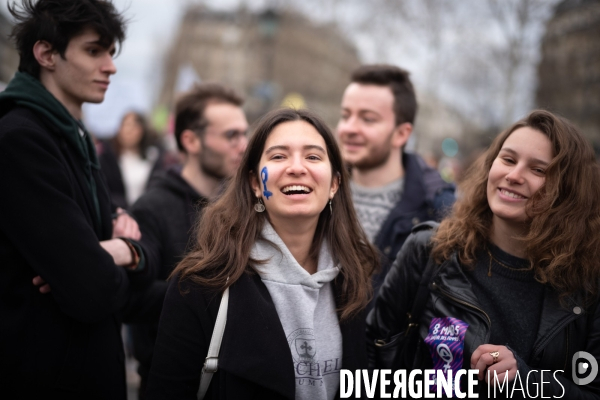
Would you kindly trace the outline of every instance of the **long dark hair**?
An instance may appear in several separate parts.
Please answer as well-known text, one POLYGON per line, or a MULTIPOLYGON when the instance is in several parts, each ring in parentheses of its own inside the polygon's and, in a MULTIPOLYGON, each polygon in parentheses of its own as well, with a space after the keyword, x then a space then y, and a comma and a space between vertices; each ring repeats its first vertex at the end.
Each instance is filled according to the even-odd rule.
POLYGON ((526 204, 526 212, 530 219, 527 223, 527 233, 519 238, 525 244, 526 256, 529 260, 538 280, 555 288, 563 298, 578 291, 593 295, 597 294, 600 275, 600 183, 600 172, 592 147, 570 122, 547 111, 536 110, 499 135, 493 142, 488 150, 469 170, 462 186, 462 196, 455 204, 451 215, 442 222, 434 238, 433 255, 438 263, 449 257, 456 250, 462 265, 474 266, 477 252, 487 245, 493 215, 488 203, 486 188, 489 172, 506 139, 519 128, 530 127, 548 136, 552 146, 553 158, 547 169, 545 182, 526 204))
POLYGON ((194 250, 185 257, 173 272, 181 274, 181 279, 188 279, 201 286, 222 290, 236 282, 246 272, 254 272, 248 263, 259 263, 249 258, 251 249, 259 236, 267 214, 253 211, 256 200, 250 181, 251 174, 257 171, 267 138, 278 124, 291 121, 305 121, 312 125, 324 139, 332 169, 332 176, 338 176, 340 187, 332 202, 332 214, 327 206, 320 214, 309 257, 317 258, 323 239, 328 241, 335 262, 341 264, 341 271, 336 280, 338 284, 338 312, 342 320, 352 317, 367 304, 371 295, 370 275, 378 265, 379 260, 378 253, 369 243, 357 219, 351 197, 348 174, 344 167, 341 155, 334 137, 323 121, 313 113, 306 110, 281 109, 270 112, 261 119, 249 143, 238 171, 221 198, 204 209, 196 229, 197 238, 194 250))
POLYGON ((127 117, 133 116, 136 122, 142 130, 142 135, 137 146, 141 159, 147 159, 147 152, 150 147, 158 144, 158 140, 157 135, 150 127, 145 116, 141 113, 136 111, 129 111, 122 117, 120 126, 119 127, 119 132, 111 139, 111 144, 117 156, 119 156, 123 153, 123 149, 119 139, 120 132, 127 117))

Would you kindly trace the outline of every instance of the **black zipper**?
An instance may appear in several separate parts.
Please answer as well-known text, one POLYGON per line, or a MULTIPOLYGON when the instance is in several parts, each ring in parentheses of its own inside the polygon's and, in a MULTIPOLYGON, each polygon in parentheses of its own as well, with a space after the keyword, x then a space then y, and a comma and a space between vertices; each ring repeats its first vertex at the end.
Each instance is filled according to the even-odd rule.
POLYGON ((432 287, 439 292, 445 297, 451 300, 468 308, 473 309, 477 311, 481 314, 484 315, 488 324, 488 336, 491 329, 491 320, 488 314, 484 310, 479 307, 475 305, 465 301, 451 294, 443 289, 434 282, 433 281, 432 287))

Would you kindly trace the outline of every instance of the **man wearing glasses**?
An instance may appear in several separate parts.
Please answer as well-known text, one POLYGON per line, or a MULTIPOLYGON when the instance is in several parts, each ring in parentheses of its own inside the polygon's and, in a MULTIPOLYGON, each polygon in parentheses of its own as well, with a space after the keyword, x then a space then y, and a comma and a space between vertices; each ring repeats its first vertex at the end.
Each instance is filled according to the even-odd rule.
MULTIPOLYGON (((148 191, 131 207, 130 212, 138 222, 142 235, 141 245, 147 253, 147 262, 157 269, 159 282, 152 287, 152 292, 144 295, 151 300, 145 302, 147 306, 161 303, 167 285, 162 285, 172 270, 182 258, 188 248, 190 234, 200 208, 219 194, 225 180, 234 175, 240 163, 248 142, 246 135, 248 124, 242 108, 243 99, 231 89, 215 83, 201 83, 178 99, 175 112, 175 136, 178 148, 184 157, 183 169, 171 169, 156 175, 150 183, 148 191)), ((146 384, 151 362, 158 324, 158 313, 154 324, 132 324, 134 355, 139 362, 138 371, 141 377, 140 398, 144 398, 146 384)))

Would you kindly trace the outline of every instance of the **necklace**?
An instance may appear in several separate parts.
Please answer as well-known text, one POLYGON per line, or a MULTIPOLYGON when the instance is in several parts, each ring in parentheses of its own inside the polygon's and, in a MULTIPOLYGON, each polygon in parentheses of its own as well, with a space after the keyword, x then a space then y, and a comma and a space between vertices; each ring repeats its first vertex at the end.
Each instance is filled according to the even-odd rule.
POLYGON ((512 271, 526 272, 530 270, 529 269, 517 268, 512 267, 507 265, 494 257, 491 253, 488 247, 486 250, 490 260, 489 264, 488 275, 490 278, 492 275, 492 261, 496 262, 498 264, 502 267, 512 271))

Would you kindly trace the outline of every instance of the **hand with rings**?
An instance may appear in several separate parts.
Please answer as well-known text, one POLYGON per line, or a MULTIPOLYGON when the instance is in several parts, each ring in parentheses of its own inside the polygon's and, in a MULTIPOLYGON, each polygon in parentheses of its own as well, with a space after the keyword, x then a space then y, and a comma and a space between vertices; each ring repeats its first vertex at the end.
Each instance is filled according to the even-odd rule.
POLYGON ((499 382, 503 382, 505 375, 508 375, 508 382, 514 381, 517 371, 517 361, 512 351, 505 346, 501 346, 489 344, 485 344, 479 346, 473 353, 471 359, 471 369, 479 369, 478 380, 484 380, 489 383, 487 371, 490 372, 489 376, 491 381, 494 382, 494 371, 496 371, 496 375, 499 382))

